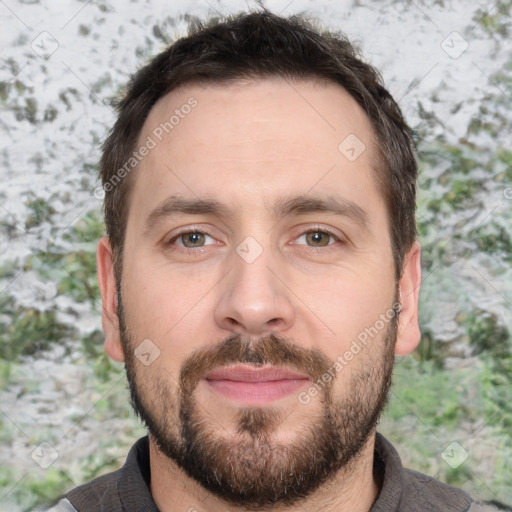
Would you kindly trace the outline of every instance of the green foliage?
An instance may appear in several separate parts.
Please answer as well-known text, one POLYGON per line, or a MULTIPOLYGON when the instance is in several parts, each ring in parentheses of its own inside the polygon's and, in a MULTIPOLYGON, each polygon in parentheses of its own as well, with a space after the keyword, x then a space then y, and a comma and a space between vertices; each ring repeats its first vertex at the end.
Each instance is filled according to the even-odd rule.
POLYGON ((92 242, 96 243, 104 233, 104 223, 100 211, 95 211, 87 214, 75 224, 70 234, 63 237, 72 241, 83 242, 92 242))
POLYGON ((69 295, 74 298, 77 302, 84 302, 88 300, 94 303, 99 299, 99 290, 96 277, 95 268, 95 253, 88 251, 77 251, 60 258, 59 264, 64 268, 67 275, 63 275, 58 285, 59 294, 69 295))
MULTIPOLYGON (((61 323, 56 319, 56 310, 41 311, 30 308, 14 307, 11 297, 7 297, 2 300, 0 307, 5 317, 9 317, 13 320, 9 323, 0 318, 1 331, 0 336, 0 358, 6 361, 15 361, 21 355, 31 355, 49 348, 50 344, 62 342, 69 337, 72 332, 70 326, 61 323)), ((4 374, 8 371, 4 369, 4 374)))
POLYGON ((478 9, 473 16, 473 21, 479 24, 484 29, 486 33, 492 36, 498 35, 502 38, 506 38, 509 36, 511 28, 510 15, 510 10, 512 6, 512 2, 509 0, 500 0, 491 7, 484 9, 478 9))
POLYGON ((486 368, 482 375, 481 383, 482 387, 482 391, 486 397, 485 415, 492 424, 496 424, 502 426, 509 435, 506 442, 512 447, 512 437, 509 436, 512 429, 512 354, 511 356, 510 346, 507 355, 491 357, 488 353, 484 358, 486 364, 486 368))
POLYGON ((512 455, 512 438, 510 434, 512 427, 512 357, 496 358, 488 354, 482 356, 472 364, 446 370, 437 369, 433 361, 420 361, 412 357, 399 358, 395 367, 395 374, 391 397, 379 430, 394 440, 401 454, 404 465, 425 472, 453 485, 461 487, 474 494, 478 488, 478 496, 491 498, 496 496, 489 494, 489 489, 500 490, 501 500, 512 500, 512 474, 510 470, 510 459, 512 455), (467 449, 469 457, 464 463, 456 468, 451 468, 441 459, 441 452, 454 440, 467 449), (481 461, 473 451, 480 443, 492 446, 492 465, 484 475, 479 473, 481 461), (465 425, 482 425, 475 431, 467 431, 465 425), (487 485, 480 487, 482 480, 487 485))
POLYGON ((412 412, 417 414, 423 423, 433 426, 455 427, 462 418, 471 413, 465 405, 460 403, 461 385, 453 386, 449 372, 445 372, 437 369, 436 365, 433 361, 417 362, 402 360, 395 370, 395 377, 394 398, 386 413, 392 418, 397 419, 412 412))
POLYGON ((37 506, 51 503, 58 496, 75 484, 64 471, 51 467, 44 471, 44 473, 34 472, 22 475, 9 468, 0 467, 0 489, 5 492, 9 492, 7 496, 3 496, 2 505, 4 506, 16 503, 24 512, 32 511, 37 506))
POLYGON ((479 190, 479 185, 475 181, 466 178, 462 179, 452 179, 450 186, 450 190, 445 194, 444 199, 453 209, 457 209, 463 206, 473 199, 474 195, 479 190))
POLYGON ((505 327, 499 325, 496 315, 483 311, 478 311, 463 320, 466 327, 470 343, 475 349, 475 354, 480 354, 486 352, 499 359, 511 355, 511 341, 509 333, 505 327))
MULTIPOLYGON (((14 277, 19 270, 19 266, 16 261, 4 261, 0 263, 0 279, 8 279, 14 277)), ((0 312, 1 310, 1 299, 0 300, 0 312)))
POLYGON ((37 479, 32 477, 24 484, 30 491, 33 497, 33 501, 30 505, 30 507, 40 503, 49 503, 68 489, 74 485, 73 480, 65 473, 67 472, 51 467, 45 471, 44 478, 37 479))
MULTIPOLYGON (((10 361, 6 361, 5 359, 1 358, 0 359, 0 389, 4 389, 9 380, 11 373, 12 365, 10 361)), ((1 420, 0 421, 0 431, 2 431, 3 430, 1 420)))
POLYGON ((512 262, 512 241, 510 236, 505 227, 494 222, 491 222, 485 225, 477 227, 475 230, 471 231, 469 235, 471 239, 475 240, 477 246, 480 251, 490 254, 502 254, 505 261, 512 262))
POLYGON ((100 297, 96 274, 96 243, 103 234, 103 223, 98 212, 88 214, 76 224, 72 230, 64 238, 75 246, 75 250, 69 251, 53 246, 48 251, 41 251, 29 258, 25 268, 33 268, 44 278, 58 283, 58 293, 62 295, 68 295, 78 302, 88 301, 99 309, 99 301, 100 297))
POLYGON ((447 484, 452 485, 456 487, 462 487, 462 485, 473 478, 473 476, 470 470, 467 465, 463 464, 459 466, 454 468, 448 466, 445 475, 444 480, 447 484))
POLYGON ((103 353, 103 347, 104 337, 102 332, 98 330, 94 330, 93 332, 86 336, 82 338, 82 346, 83 352, 85 357, 90 360, 94 360, 103 353))
POLYGON ((414 353, 415 356, 421 361, 431 361, 433 365, 436 369, 443 369, 445 356, 442 346, 434 337, 431 331, 427 329, 424 329, 421 334, 421 339, 419 344, 414 353))
POLYGON ((97 378, 99 382, 109 382, 116 374, 120 374, 123 372, 118 367, 107 355, 104 350, 104 334, 97 329, 90 334, 82 339, 82 345, 84 354, 88 360, 92 362, 95 377, 97 378))
MULTIPOLYGON (((30 256, 24 264, 24 271, 34 270, 46 280, 57 283, 58 294, 71 296, 76 302, 88 301, 99 310, 99 291, 96 275, 95 250, 97 240, 103 235, 103 224, 98 211, 88 214, 75 225, 65 239, 76 247, 74 252, 53 246, 48 251, 41 251, 30 256)), ((43 311, 33 308, 27 308, 16 305, 12 297, 5 295, 0 298, 0 328, 0 358, 6 361, 16 361, 21 355, 32 355, 49 348, 52 343, 62 343, 75 333, 72 327, 57 320, 57 311, 53 308, 43 311)), ((46 202, 36 199, 30 203, 33 213, 27 222, 29 226, 37 226, 47 221, 53 210, 46 202)), ((18 265, 14 262, 4 262, 0 270, 0 277, 6 279, 15 275, 18 265)), ((102 372, 107 375, 109 369, 104 361, 102 372)), ((9 372, 5 369, 1 369, 4 375, 9 372)))
POLYGON ((476 179, 474 175, 474 171, 482 169, 491 174, 494 172, 485 160, 485 154, 468 142, 462 142, 457 147, 440 140, 431 142, 421 144, 419 148, 419 161, 420 175, 418 197, 418 221, 420 234, 426 233, 433 220, 441 216, 449 216, 452 212, 462 210, 474 204, 475 194, 482 188, 482 178, 476 179), (441 166, 444 171, 435 180, 432 176, 440 173, 434 171, 441 166))
POLYGON ((512 182, 512 151, 505 148, 500 148, 496 154, 496 161, 505 164, 505 168, 504 172, 497 175, 498 181, 505 181, 512 182))
POLYGON ((27 218, 26 223, 26 228, 28 229, 42 225, 44 223, 49 222, 51 215, 55 213, 54 209, 50 203, 40 198, 36 198, 26 203, 31 210, 31 214, 27 218))

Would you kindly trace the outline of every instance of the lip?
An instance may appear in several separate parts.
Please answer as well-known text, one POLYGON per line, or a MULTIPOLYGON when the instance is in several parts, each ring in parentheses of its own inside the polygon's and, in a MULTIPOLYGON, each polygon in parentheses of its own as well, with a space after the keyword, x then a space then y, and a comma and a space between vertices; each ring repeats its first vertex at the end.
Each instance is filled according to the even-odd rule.
POLYGON ((207 374, 204 379, 209 388, 227 398, 249 405, 262 405, 285 397, 297 391, 311 380, 305 375, 283 368, 275 367, 257 368, 249 366, 237 366, 220 368, 207 374))
POLYGON ((250 366, 245 366, 239 365, 237 366, 220 368, 209 373, 205 376, 205 380, 227 380, 252 383, 259 382, 268 382, 284 380, 310 379, 306 375, 291 371, 284 368, 276 367, 257 368, 250 366))

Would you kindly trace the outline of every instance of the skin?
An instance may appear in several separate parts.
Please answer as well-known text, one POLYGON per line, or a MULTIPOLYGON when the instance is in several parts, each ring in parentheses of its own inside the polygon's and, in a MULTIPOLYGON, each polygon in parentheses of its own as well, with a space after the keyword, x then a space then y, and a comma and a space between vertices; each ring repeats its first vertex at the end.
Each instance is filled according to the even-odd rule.
MULTIPOLYGON (((199 104, 144 158, 135 174, 127 225, 122 278, 122 294, 125 317, 134 340, 150 339, 161 352, 151 366, 140 366, 141 380, 166 372, 171 387, 176 388, 181 364, 192 351, 211 347, 235 333, 254 340, 274 332, 307 349, 316 349, 332 361, 349 350, 352 341, 392 306, 396 287, 386 206, 373 176, 375 160, 371 149, 374 143, 370 122, 360 107, 341 87, 331 84, 263 79, 231 85, 188 86, 165 95, 151 110, 140 137, 141 142, 193 96, 199 104), (275 217, 270 210, 279 198, 301 195, 351 200, 364 211, 369 221, 366 228, 352 218, 321 212, 275 217), (233 211, 227 218, 190 214, 164 219, 147 231, 145 222, 150 213, 169 195, 218 200, 233 211), (337 148, 349 134, 356 134, 367 149, 352 163, 337 148), (235 249, 250 235, 264 251, 250 264, 235 249), (204 246, 186 251, 179 231, 208 231, 204 246), (305 234, 327 228, 334 232, 327 245, 312 247, 305 234)), ((315 491, 299 506, 279 510, 368 511, 379 493, 379 480, 372 473, 374 438, 372 434, 357 459, 331 482, 315 491)), ((181 471, 158 450, 150 436, 151 491, 160 510, 245 510, 215 497, 181 471)), ((405 258, 399 286, 402 308, 399 318, 395 354, 408 355, 419 343, 418 300, 420 281, 420 245, 415 241, 405 258)), ((124 360, 117 313, 116 283, 109 240, 105 237, 98 243, 97 264, 102 302, 106 353, 116 361, 124 360)), ((286 413, 273 434, 275 441, 291 444, 300 436, 301 424, 313 424, 321 406, 315 396, 304 406, 293 393, 269 405, 286 413)), ((214 391, 201 380, 194 394, 210 420, 218 426, 218 435, 237 436, 235 403, 214 391)), ((343 399, 352 375, 371 364, 378 364, 377 354, 383 354, 382 332, 336 375, 332 388, 333 397, 343 399)))

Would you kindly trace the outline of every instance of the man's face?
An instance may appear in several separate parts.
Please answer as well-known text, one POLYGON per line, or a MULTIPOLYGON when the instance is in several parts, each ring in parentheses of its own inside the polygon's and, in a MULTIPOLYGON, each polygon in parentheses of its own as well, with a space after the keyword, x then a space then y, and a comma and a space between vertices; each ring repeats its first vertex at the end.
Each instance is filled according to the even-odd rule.
POLYGON ((397 295, 386 208, 373 176, 374 142, 369 121, 353 99, 337 85, 262 80, 240 85, 191 86, 170 93, 153 107, 139 139, 141 146, 151 137, 157 143, 135 171, 124 247, 120 311, 124 355, 134 401, 159 449, 208 489, 222 497, 254 508, 278 501, 290 503, 314 489, 341 468, 346 468, 368 439, 387 395, 397 328, 390 314, 397 295), (192 96, 198 103, 159 141, 154 131, 185 105, 192 96), (185 209, 185 202, 203 202, 185 209))

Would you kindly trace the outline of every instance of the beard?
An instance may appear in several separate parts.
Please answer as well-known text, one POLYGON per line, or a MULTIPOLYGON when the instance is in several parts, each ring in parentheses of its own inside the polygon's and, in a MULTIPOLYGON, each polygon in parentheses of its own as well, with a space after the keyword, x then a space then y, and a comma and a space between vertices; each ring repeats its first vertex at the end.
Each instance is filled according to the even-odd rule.
POLYGON ((317 401, 298 407, 311 407, 311 414, 297 426, 293 442, 279 442, 275 436, 280 424, 287 419, 286 411, 275 407, 235 407, 236 435, 230 434, 196 398, 195 391, 202 378, 214 369, 235 363, 268 364, 302 372, 316 382, 331 371, 335 364, 316 349, 306 349, 273 333, 253 343, 239 335, 232 336, 213 346, 195 351, 184 360, 175 387, 169 372, 161 367, 144 369, 134 354, 136 343, 125 322, 120 292, 118 297, 121 338, 125 355, 125 365, 133 408, 145 425, 158 450, 174 464, 204 488, 220 498, 249 510, 260 510, 264 507, 284 507, 300 502, 321 486, 328 484, 341 470, 348 474, 374 431, 388 398, 394 362, 394 348, 397 330, 397 314, 392 318, 381 337, 372 340, 365 363, 352 368, 339 396, 333 393, 335 378, 319 387, 317 401))

